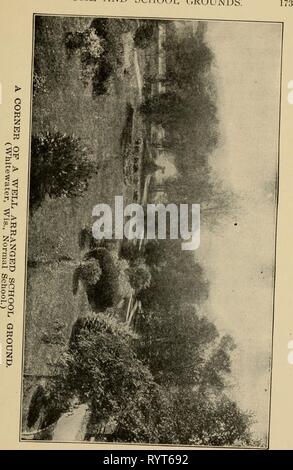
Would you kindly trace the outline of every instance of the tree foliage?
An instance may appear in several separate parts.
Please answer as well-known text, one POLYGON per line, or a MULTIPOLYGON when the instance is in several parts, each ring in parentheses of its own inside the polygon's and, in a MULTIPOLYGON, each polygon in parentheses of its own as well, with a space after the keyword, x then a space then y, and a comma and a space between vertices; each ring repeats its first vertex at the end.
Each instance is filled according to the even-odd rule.
POLYGON ((175 156, 175 162, 178 173, 176 177, 165 181, 168 202, 177 203, 188 203, 195 202, 201 204, 202 220, 209 222, 211 226, 219 220, 219 215, 226 214, 233 201, 232 195, 212 171, 212 163, 213 154, 220 142, 219 123, 217 105, 218 94, 213 70, 214 60, 214 55, 205 38, 205 23, 200 23, 196 34, 187 31, 179 34, 171 25, 166 26, 166 42, 165 46, 166 60, 166 92, 147 97, 141 108, 142 113, 156 124, 161 124, 165 131, 165 139, 164 144, 175 156))
POLYGON ((168 91, 166 92, 154 95, 146 99, 144 103, 142 104, 140 109, 143 114, 149 119, 153 121, 154 123, 163 125, 164 126, 171 126, 176 125, 176 121, 177 122, 185 116, 186 112, 185 104, 181 98, 177 93, 168 91))
MULTIPOLYGON (((157 383, 149 369, 138 356, 133 345, 138 339, 128 328, 114 317, 101 313, 80 319, 74 330, 68 353, 63 358, 59 365, 58 376, 50 390, 49 402, 51 409, 56 402, 60 410, 60 402, 65 410, 73 396, 78 398, 81 403, 87 403, 91 410, 91 418, 87 434, 101 440, 101 423, 112 423, 112 431, 107 437, 110 441, 213 445, 231 445, 237 441, 248 442, 251 437, 249 433, 250 419, 248 415, 240 410, 236 403, 223 394, 213 395, 197 391, 182 383, 170 388, 157 383)), ((203 330, 207 328, 203 321, 197 328, 197 334, 202 335, 203 330)), ((211 338, 215 334, 209 328, 211 338)))
POLYGON ((218 334, 215 326, 204 317, 200 317, 197 313, 194 307, 187 304, 177 308, 167 309, 159 305, 155 306, 153 311, 145 311, 138 323, 138 330, 141 336, 138 346, 139 355, 148 365, 154 376, 159 383, 171 385, 186 385, 195 386, 201 379, 202 370, 205 365, 205 357, 206 351, 210 348, 213 341, 217 338, 218 334))
POLYGON ((179 306, 185 303, 193 303, 199 305, 207 298, 209 289, 209 284, 202 267, 196 260, 192 252, 182 251, 181 246, 181 240, 151 240, 146 243, 145 252, 144 256, 147 264, 151 267, 152 282, 149 288, 139 296, 146 307, 152 309, 152 305, 155 303, 168 309, 174 306, 179 306))
POLYGON ((128 270, 129 282, 133 289, 138 293, 143 290, 148 288, 150 286, 151 282, 151 272, 149 267, 145 264, 144 260, 138 258, 135 263, 133 263, 131 267, 128 270))
POLYGON ((98 261, 101 272, 98 281, 87 286, 86 289, 89 302, 92 307, 95 311, 100 311, 117 305, 123 298, 131 295, 132 290, 129 281, 128 273, 129 265, 125 259, 121 259, 115 254, 106 249, 101 247, 88 252, 85 257, 85 261, 89 261, 94 262, 94 260, 98 261))
MULTIPOLYGON (((80 320, 72 338, 69 350, 60 366, 59 374, 62 378, 63 401, 73 395, 79 398, 80 402, 89 404, 92 412, 91 427, 91 432, 98 435, 101 421, 115 420, 119 424, 115 432, 117 438, 135 441, 149 440, 152 426, 147 424, 151 419, 148 405, 155 385, 151 374, 138 358, 132 346, 134 338, 133 334, 125 325, 103 313, 99 313, 89 319, 80 320)), ((57 379, 54 390, 58 390, 59 384, 57 379)))
POLYGON ((81 281, 86 289, 96 285, 101 277, 102 271, 98 261, 94 259, 90 259, 82 262, 76 269, 73 276, 73 291, 74 295, 77 293, 79 281, 81 281))
POLYGON ((65 197, 70 197, 82 196, 87 189, 89 180, 96 171, 95 165, 89 156, 88 150, 82 143, 80 139, 70 135, 63 134, 59 132, 54 133, 48 132, 43 135, 33 135, 31 145, 31 165, 30 206, 32 210, 40 206, 47 194, 50 198, 65 197))
POLYGON ((201 445, 212 446, 230 446, 241 442, 242 445, 247 445, 251 443, 252 437, 250 431, 251 421, 251 416, 247 413, 242 411, 234 401, 224 394, 211 397, 211 396, 199 394, 190 389, 179 389, 172 393, 169 408, 164 420, 170 422, 167 430, 172 433, 170 437, 166 436, 167 442, 171 440, 179 444, 201 445), (171 418, 167 415, 172 414, 171 418))
POLYGON ((144 49, 150 45, 150 42, 154 35, 157 22, 153 20, 141 20, 139 26, 136 31, 134 35, 134 42, 135 46, 141 49, 144 49))

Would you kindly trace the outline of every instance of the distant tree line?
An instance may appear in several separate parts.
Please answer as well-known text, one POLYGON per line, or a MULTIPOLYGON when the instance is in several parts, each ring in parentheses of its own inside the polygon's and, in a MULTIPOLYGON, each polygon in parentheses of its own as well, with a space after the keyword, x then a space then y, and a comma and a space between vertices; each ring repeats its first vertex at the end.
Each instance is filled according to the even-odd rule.
POLYGON ((163 126, 165 130, 165 136, 164 146, 175 155, 178 176, 166 182, 166 190, 169 202, 180 203, 197 203, 201 204, 203 219, 215 224, 218 215, 226 212, 233 199, 232 195, 215 176, 212 170, 211 158, 219 143, 219 121, 217 107, 217 91, 213 69, 214 55, 206 40, 204 23, 200 23, 196 34, 188 33, 179 35, 171 22, 166 27, 167 35, 165 47, 166 57, 166 73, 165 92, 146 97, 141 107, 141 111, 147 120, 163 126))

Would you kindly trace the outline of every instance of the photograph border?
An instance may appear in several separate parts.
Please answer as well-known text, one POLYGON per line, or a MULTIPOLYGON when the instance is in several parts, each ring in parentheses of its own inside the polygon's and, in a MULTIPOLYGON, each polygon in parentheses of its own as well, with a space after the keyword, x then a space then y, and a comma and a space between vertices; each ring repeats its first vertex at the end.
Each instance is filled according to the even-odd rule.
POLYGON ((272 271, 272 305, 271 334, 270 378, 269 382, 270 390, 268 404, 269 411, 268 416, 268 429, 266 445, 262 447, 238 446, 221 446, 170 444, 137 443, 125 442, 107 442, 107 447, 117 450, 117 447, 125 446, 138 447, 148 447, 161 449, 168 448, 195 450, 261 450, 265 451, 270 449, 271 434, 272 402, 273 362, 274 352, 275 310, 277 259, 278 223, 279 218, 280 172, 281 136, 282 112, 282 102, 283 70, 284 62, 283 58, 284 52, 284 39, 285 21, 261 20, 254 20, 210 18, 151 16, 109 15, 54 13, 34 12, 32 15, 32 47, 31 70, 30 97, 29 134, 29 152, 27 164, 27 189, 26 212, 25 241, 24 260, 25 258, 23 293, 24 293, 22 311, 23 313, 21 371, 20 383, 19 428, 18 443, 39 443, 52 445, 57 444, 73 444, 104 445, 105 441, 63 441, 24 439, 21 437, 23 420, 23 394, 25 351, 26 315, 27 285, 28 242, 29 220, 30 213, 29 206, 30 182, 31 154, 32 126, 33 104, 33 80, 35 49, 35 21, 36 17, 58 17, 81 18, 129 19, 130 20, 139 19, 169 21, 184 21, 188 22, 199 21, 203 22, 252 23, 277 24, 282 25, 281 30, 280 53, 279 88, 279 100, 278 151, 275 180, 274 229, 274 252, 272 271))

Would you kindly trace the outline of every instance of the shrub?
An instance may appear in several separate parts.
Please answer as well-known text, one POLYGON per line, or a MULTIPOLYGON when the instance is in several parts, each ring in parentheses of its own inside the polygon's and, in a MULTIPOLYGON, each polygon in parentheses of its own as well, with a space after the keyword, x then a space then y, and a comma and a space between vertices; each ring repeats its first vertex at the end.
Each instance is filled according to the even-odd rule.
POLYGON ((148 422, 152 419, 148 407, 153 391, 154 385, 151 374, 137 357, 132 347, 133 334, 128 327, 114 318, 110 318, 104 314, 100 313, 89 318, 79 321, 79 326, 75 332, 75 336, 72 340, 69 351, 65 358, 66 370, 65 382, 68 389, 73 391, 82 403, 89 403, 92 413, 92 430, 94 434, 101 420, 106 421, 115 419, 119 426, 119 439, 126 435, 128 440, 136 441, 150 438, 153 426, 148 426, 148 422))
POLYGON ((82 250, 86 248, 94 249, 96 245, 96 241, 93 237, 92 233, 92 229, 88 227, 85 227, 81 229, 79 233, 79 238, 78 240, 80 249, 82 250))
POLYGON ((98 260, 101 271, 101 275, 99 279, 95 284, 87 285, 87 295, 90 304, 95 311, 100 311, 117 305, 122 298, 131 294, 131 289, 128 277, 128 263, 124 260, 120 260, 115 253, 111 253, 105 248, 98 248, 87 253, 84 260, 98 260))
POLYGON ((83 261, 80 265, 78 269, 79 269, 79 275, 80 279, 84 282, 85 285, 87 285, 91 286, 96 284, 99 280, 101 276, 102 272, 101 268, 98 261, 93 259, 94 260, 83 261))
POLYGON ((79 50, 82 67, 81 77, 85 85, 92 83, 94 98, 107 93, 110 85, 110 79, 118 70, 121 65, 122 61, 123 48, 121 38, 122 34, 130 31, 134 31, 136 27, 136 22, 122 19, 115 19, 95 18, 91 23, 89 28, 83 31, 71 32, 66 34, 65 41, 66 46, 69 53, 79 50))
POLYGON ((138 260, 128 271, 130 283, 131 286, 138 292, 147 288, 151 285, 151 274, 150 269, 142 260, 138 260))
POLYGON ((105 309, 114 305, 115 301, 115 297, 118 287, 118 281, 116 273, 114 261, 107 249, 103 248, 99 248, 88 252, 84 259, 92 259, 98 260, 102 273, 99 281, 95 285, 87 286, 87 294, 89 302, 93 309, 97 311, 105 309))
POLYGON ((138 247, 133 241, 127 239, 123 239, 120 249, 120 256, 126 259, 131 263, 135 262, 139 254, 138 247))
POLYGON ((88 155, 88 149, 84 147, 80 139, 70 135, 63 134, 59 132, 54 133, 48 132, 43 135, 33 135, 31 145, 31 173, 30 196, 30 208, 34 209, 40 206, 46 195, 52 198, 63 197, 72 197, 81 196, 88 189, 88 181, 96 171, 95 164, 90 159, 88 155))
POLYGON ((95 18, 91 23, 91 28, 94 28, 97 35, 105 38, 107 37, 109 29, 109 24, 110 20, 107 18, 95 18))
POLYGON ((90 27, 83 31, 71 32, 67 33, 65 40, 65 44, 70 54, 75 51, 78 51, 80 55, 81 65, 81 76, 83 81, 85 85, 89 84, 95 75, 97 66, 98 66, 98 61, 104 51, 103 41, 97 34, 95 29, 90 27))

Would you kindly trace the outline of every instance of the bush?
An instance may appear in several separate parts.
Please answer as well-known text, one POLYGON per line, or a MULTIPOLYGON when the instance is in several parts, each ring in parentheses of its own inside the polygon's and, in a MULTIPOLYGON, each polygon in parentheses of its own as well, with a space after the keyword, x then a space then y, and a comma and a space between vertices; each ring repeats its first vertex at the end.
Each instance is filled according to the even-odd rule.
POLYGON ((131 286, 137 293, 147 288, 151 285, 151 274, 150 269, 142 260, 138 260, 136 264, 135 264, 128 270, 130 283, 131 286))
POLYGON ((87 285, 94 285, 99 281, 102 272, 99 264, 97 260, 89 260, 81 263, 79 267, 79 271, 80 279, 87 285))
POLYGON ((94 249, 96 246, 96 241, 93 237, 92 233, 92 229, 88 227, 84 227, 84 228, 80 230, 78 240, 80 249, 82 250, 86 248, 94 249))
POLYGON ((151 433, 152 427, 147 425, 150 416, 148 408, 149 398, 152 394, 154 384, 150 373, 137 357, 132 348, 133 334, 126 325, 104 314, 100 313, 80 320, 74 329, 74 335, 71 339, 70 348, 60 365, 60 369, 53 388, 51 390, 51 400, 56 396, 58 400, 68 401, 68 397, 74 395, 79 398, 81 403, 87 403, 90 407, 92 413, 91 426, 91 432, 95 434, 101 421, 114 420, 121 423, 119 436, 122 432, 128 436, 127 440, 137 441, 144 438, 149 439, 147 428, 151 433), (64 399, 60 396, 59 389, 63 393, 64 399))
POLYGON ((95 164, 89 158, 87 148, 83 146, 81 140, 73 136, 64 134, 47 132, 45 135, 33 135, 31 145, 31 173, 30 196, 30 208, 35 209, 40 206, 46 195, 52 198, 63 197, 72 197, 81 196, 87 189, 89 180, 96 172, 95 164))
POLYGON ((102 311, 113 306, 117 305, 122 298, 131 294, 131 289, 128 278, 127 271, 129 266, 125 260, 120 260, 113 252, 112 254, 105 248, 98 248, 87 253, 84 260, 98 260, 101 270, 101 276, 96 284, 87 285, 87 295, 90 304, 95 311, 102 311))
POLYGON ((74 51, 81 47, 83 43, 84 38, 83 37, 83 32, 79 31, 75 32, 68 32, 65 36, 65 44, 67 48, 68 49, 74 51))
POLYGON ((73 398, 89 405, 91 416, 87 434, 99 440, 104 437, 101 424, 112 424, 110 434, 106 438, 111 441, 213 445, 219 446, 232 445, 236 442, 250 443, 251 437, 249 431, 250 417, 239 409, 236 403, 220 392, 215 395, 195 390, 194 384, 189 387, 165 387, 156 383, 144 360, 140 359, 135 351, 135 343, 140 342, 141 338, 134 334, 128 326, 108 314, 98 313, 79 318, 73 328, 68 351, 61 359, 55 378, 48 386, 47 414, 43 424, 48 424, 59 417, 60 413, 69 408, 73 398))
POLYGON ((138 248, 138 247, 134 242, 127 239, 123 239, 120 249, 120 256, 124 258, 130 262, 130 263, 134 263, 137 259, 139 253, 138 248))
POLYGON ((104 49, 103 41, 97 34, 95 29, 90 27, 83 31, 71 32, 67 33, 65 40, 66 47, 70 54, 74 52, 78 51, 80 55, 81 65, 81 76, 83 81, 85 85, 89 84, 95 75, 98 64, 98 60, 103 55, 104 49))

